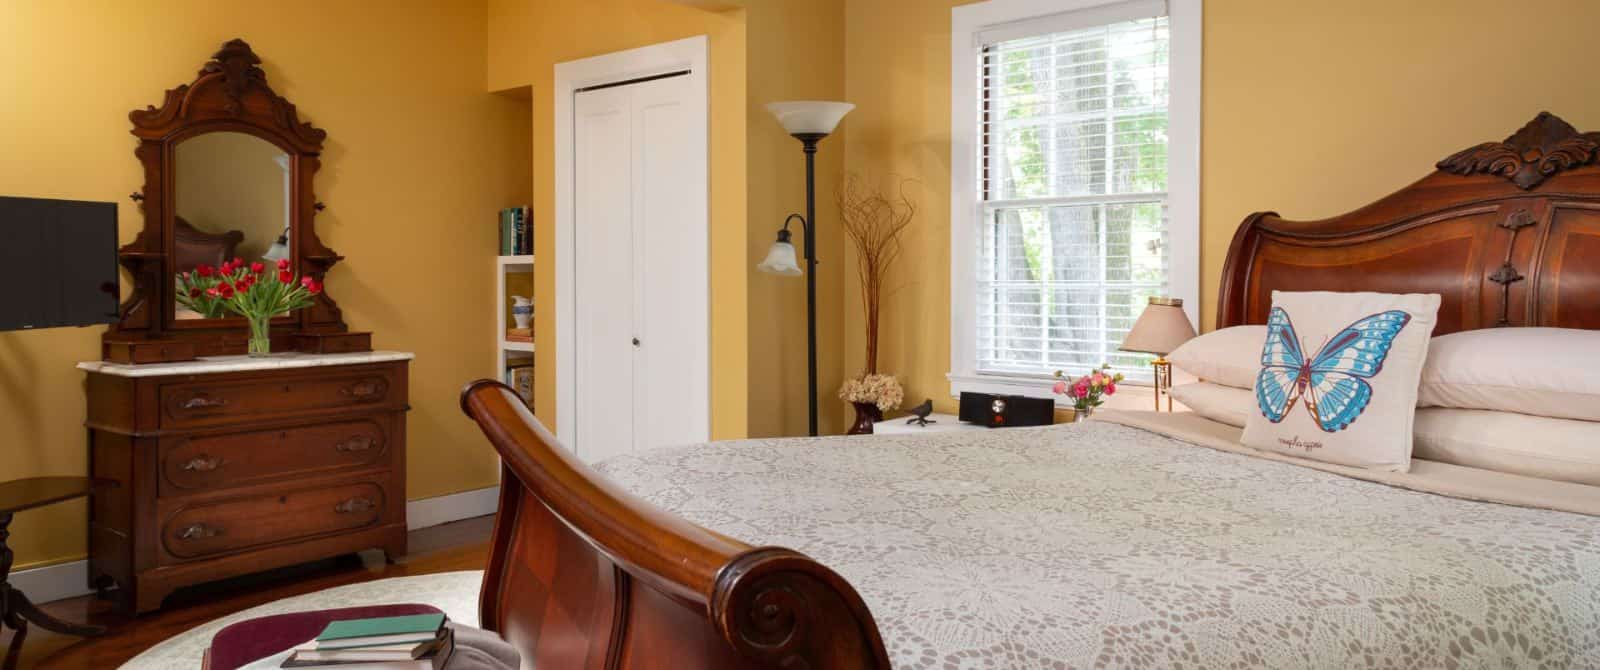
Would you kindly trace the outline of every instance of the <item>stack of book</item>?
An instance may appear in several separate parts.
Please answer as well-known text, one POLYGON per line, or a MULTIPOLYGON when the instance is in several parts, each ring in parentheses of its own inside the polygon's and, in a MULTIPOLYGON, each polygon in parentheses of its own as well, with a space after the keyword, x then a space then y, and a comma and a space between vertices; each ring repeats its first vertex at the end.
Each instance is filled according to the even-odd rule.
POLYGON ((500 255, 504 256, 533 254, 533 229, 531 219, 531 209, 527 206, 501 209, 499 223, 500 239, 500 255))
POLYGON ((454 648, 453 631, 444 625, 444 614, 422 614, 337 621, 331 622, 316 638, 295 647, 291 655, 281 664, 281 668, 326 668, 340 670, 437 670, 443 668, 454 648))

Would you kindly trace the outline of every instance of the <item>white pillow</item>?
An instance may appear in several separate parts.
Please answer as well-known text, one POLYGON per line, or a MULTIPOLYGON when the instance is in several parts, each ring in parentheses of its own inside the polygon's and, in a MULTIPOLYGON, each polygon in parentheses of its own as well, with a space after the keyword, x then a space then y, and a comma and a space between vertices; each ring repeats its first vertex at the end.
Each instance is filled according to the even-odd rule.
POLYGON ((1504 327, 1461 332, 1437 337, 1430 347, 1419 390, 1419 406, 1493 410, 1600 422, 1600 331, 1569 329, 1504 327))
POLYGON ((1441 298, 1436 294, 1396 294, 1275 291, 1255 389, 1258 411, 1249 416, 1241 442, 1250 447, 1349 466, 1400 472, 1408 471, 1418 384, 1441 298))
POLYGON ((1600 423, 1494 411, 1434 408, 1418 410, 1416 414, 1414 457, 1423 459, 1514 474, 1600 486, 1600 423))
POLYGON ((1189 340, 1166 356, 1173 366, 1202 380, 1242 389, 1252 389, 1261 365, 1261 350, 1269 329, 1266 325, 1244 325, 1215 330, 1189 340))
POLYGON ((1256 411, 1255 396, 1251 390, 1207 382, 1200 382, 1176 386, 1170 390, 1173 398, 1199 415, 1218 422, 1237 427, 1244 427, 1249 416, 1256 411))

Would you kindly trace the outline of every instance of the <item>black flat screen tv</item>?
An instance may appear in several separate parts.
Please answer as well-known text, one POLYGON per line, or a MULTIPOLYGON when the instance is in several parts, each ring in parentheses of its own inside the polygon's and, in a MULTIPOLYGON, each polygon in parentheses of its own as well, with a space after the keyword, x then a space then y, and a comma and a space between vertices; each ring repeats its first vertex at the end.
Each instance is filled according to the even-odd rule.
POLYGON ((0 331, 106 324, 115 322, 118 316, 119 274, 117 251, 117 206, 113 203, 25 198, 0 196, 0 331))

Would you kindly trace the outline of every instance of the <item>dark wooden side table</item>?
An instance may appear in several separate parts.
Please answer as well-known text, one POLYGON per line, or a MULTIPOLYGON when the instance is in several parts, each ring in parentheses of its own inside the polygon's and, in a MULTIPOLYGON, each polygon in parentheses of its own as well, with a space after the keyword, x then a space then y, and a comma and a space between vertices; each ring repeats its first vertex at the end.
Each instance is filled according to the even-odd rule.
POLYGON ((5 544, 9 536, 8 526, 16 512, 27 510, 90 495, 100 483, 86 477, 40 477, 21 479, 0 483, 0 625, 14 629, 15 634, 10 643, 3 663, 0 667, 4 670, 14 670, 19 660, 21 647, 30 621, 47 630, 75 636, 95 636, 105 632, 105 627, 76 624, 59 620, 41 611, 21 592, 10 585, 7 578, 14 559, 13 551, 5 544))

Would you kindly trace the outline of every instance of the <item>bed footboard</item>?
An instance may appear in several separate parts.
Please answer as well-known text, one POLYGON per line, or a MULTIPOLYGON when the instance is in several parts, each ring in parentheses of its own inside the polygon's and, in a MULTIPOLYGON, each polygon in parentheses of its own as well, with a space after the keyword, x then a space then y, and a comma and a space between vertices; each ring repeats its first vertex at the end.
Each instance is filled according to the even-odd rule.
POLYGON ((682 668, 887 669, 889 665, 881 636, 865 603, 842 577, 801 553, 779 547, 754 547, 696 526, 630 495, 596 473, 568 451, 534 418, 512 390, 496 381, 480 380, 464 388, 460 404, 498 451, 503 463, 500 505, 480 601, 481 625, 502 635, 522 652, 525 668, 682 668))

